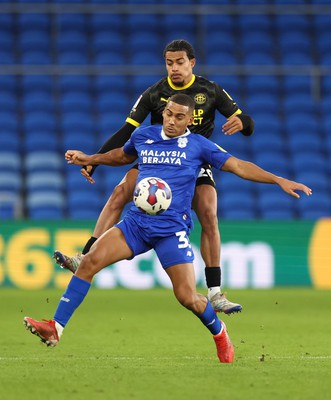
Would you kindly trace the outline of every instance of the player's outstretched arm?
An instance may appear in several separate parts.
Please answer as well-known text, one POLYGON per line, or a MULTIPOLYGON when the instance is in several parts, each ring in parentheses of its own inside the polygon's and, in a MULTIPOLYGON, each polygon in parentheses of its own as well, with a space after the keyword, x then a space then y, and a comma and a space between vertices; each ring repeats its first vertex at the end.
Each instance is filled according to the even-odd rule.
POLYGON ((297 198, 300 198, 300 195, 295 191, 302 191, 308 196, 312 194, 312 190, 308 187, 306 185, 277 176, 261 168, 253 163, 238 159, 234 157, 230 157, 224 164, 221 169, 224 171, 231 172, 244 179, 262 183, 277 184, 287 193, 297 198))
POLYGON ((100 165, 119 166, 132 163, 138 156, 126 154, 123 150, 123 148, 118 148, 103 154, 99 154, 88 155, 78 150, 67 150, 65 154, 65 158, 69 164, 82 165, 100 165))

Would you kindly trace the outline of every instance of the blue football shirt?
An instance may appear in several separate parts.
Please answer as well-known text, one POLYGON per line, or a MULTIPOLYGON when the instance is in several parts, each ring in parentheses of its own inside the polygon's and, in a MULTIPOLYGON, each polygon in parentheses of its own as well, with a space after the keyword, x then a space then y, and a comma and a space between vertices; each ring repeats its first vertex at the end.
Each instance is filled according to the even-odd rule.
POLYGON ((152 216, 144 213, 134 206, 130 209, 129 214, 133 213, 142 227, 151 229, 155 233, 161 236, 184 229, 188 232, 192 229, 191 204, 194 193, 196 181, 201 165, 207 163, 219 170, 231 155, 214 143, 200 135, 192 134, 189 130, 178 138, 168 138, 160 125, 138 127, 124 146, 124 153, 138 156, 139 170, 137 182, 147 177, 158 177, 166 181, 172 190, 172 201, 170 207, 163 214, 152 216))

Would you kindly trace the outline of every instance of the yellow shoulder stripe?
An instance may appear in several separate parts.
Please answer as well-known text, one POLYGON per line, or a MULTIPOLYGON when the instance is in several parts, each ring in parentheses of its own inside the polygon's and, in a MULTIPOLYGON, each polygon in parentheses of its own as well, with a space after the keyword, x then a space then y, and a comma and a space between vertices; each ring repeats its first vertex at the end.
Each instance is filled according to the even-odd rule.
POLYGON ((139 127, 140 125, 141 124, 136 121, 128 117, 126 120, 126 122, 131 124, 132 125, 136 127, 139 127))

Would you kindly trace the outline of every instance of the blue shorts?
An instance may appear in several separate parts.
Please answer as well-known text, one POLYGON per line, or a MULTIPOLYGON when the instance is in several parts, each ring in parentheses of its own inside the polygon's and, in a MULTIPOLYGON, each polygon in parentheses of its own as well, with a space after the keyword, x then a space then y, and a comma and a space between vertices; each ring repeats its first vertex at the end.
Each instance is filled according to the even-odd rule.
POLYGON ((154 249, 164 269, 177 264, 192 263, 194 258, 193 250, 186 231, 182 231, 171 233, 167 236, 160 237, 152 234, 149 230, 138 225, 134 218, 127 215, 124 219, 117 224, 115 226, 121 230, 125 238, 128 245, 133 253, 132 258, 139 254, 145 253, 151 249, 154 249))

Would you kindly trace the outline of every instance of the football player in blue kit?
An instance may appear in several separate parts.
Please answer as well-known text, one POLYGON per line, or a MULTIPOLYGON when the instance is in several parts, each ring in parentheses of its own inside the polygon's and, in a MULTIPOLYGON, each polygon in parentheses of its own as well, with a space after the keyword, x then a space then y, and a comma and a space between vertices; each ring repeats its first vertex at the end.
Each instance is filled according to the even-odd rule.
POLYGON ((171 281, 174 293, 179 303, 195 314, 212 334, 216 345, 218 358, 223 363, 231 363, 234 359, 234 349, 223 321, 219 320, 207 297, 197 293, 193 263, 194 257, 188 236, 192 227, 191 212, 191 204, 194 193, 196 179, 201 165, 207 163, 218 169, 234 173, 242 178, 264 183, 277 184, 286 192, 295 197, 301 197, 294 191, 299 190, 310 196, 312 190, 304 185, 272 174, 251 163, 237 159, 209 140, 199 135, 192 134, 187 127, 193 119, 194 101, 187 94, 176 94, 171 97, 163 112, 163 124, 137 128, 124 146, 106 153, 89 156, 77 150, 67 150, 65 157, 69 164, 85 165, 100 164, 115 166, 128 164, 138 159, 139 167, 138 181, 146 177, 155 176, 163 179, 168 183, 172 191, 172 201, 168 209, 160 215, 148 215, 133 205, 121 221, 102 235, 95 243, 83 259, 62 297, 52 320, 39 322, 29 317, 24 318, 25 327, 49 346, 56 346, 64 328, 74 312, 84 299, 90 288, 94 275, 107 266, 124 259, 130 259, 153 248, 171 281))
MULTIPOLYGON (((162 125, 162 117, 165 106, 169 98, 176 93, 185 93, 194 99, 195 103, 194 117, 189 126, 191 132, 209 138, 213 134, 215 123, 215 114, 219 113, 228 120, 222 125, 222 132, 226 135, 241 134, 248 137, 254 132, 254 122, 252 118, 241 110, 238 105, 220 85, 192 72, 196 63, 194 47, 188 42, 179 38, 166 45, 163 52, 167 75, 145 90, 133 106, 124 125, 107 140, 98 152, 105 153, 113 149, 122 147, 130 137, 134 130, 139 126, 150 116, 151 125, 157 124, 162 125)), ((215 311, 230 314, 242 311, 242 306, 229 300, 221 290, 221 269, 220 264, 221 244, 217 213, 217 197, 216 186, 210 165, 202 165, 196 183, 195 193, 192 203, 192 207, 201 225, 200 252, 205 264, 205 274, 208 296, 215 311)), ((119 221, 124 206, 131 201, 138 174, 137 165, 134 165, 115 188, 102 210, 99 216, 92 235, 83 247, 82 252, 72 256, 67 255, 58 250, 54 251, 54 258, 59 265, 75 273, 82 259, 88 252, 95 241, 107 230, 119 221)), ((82 174, 92 183, 91 177, 96 166, 88 165, 81 169, 82 174)))

